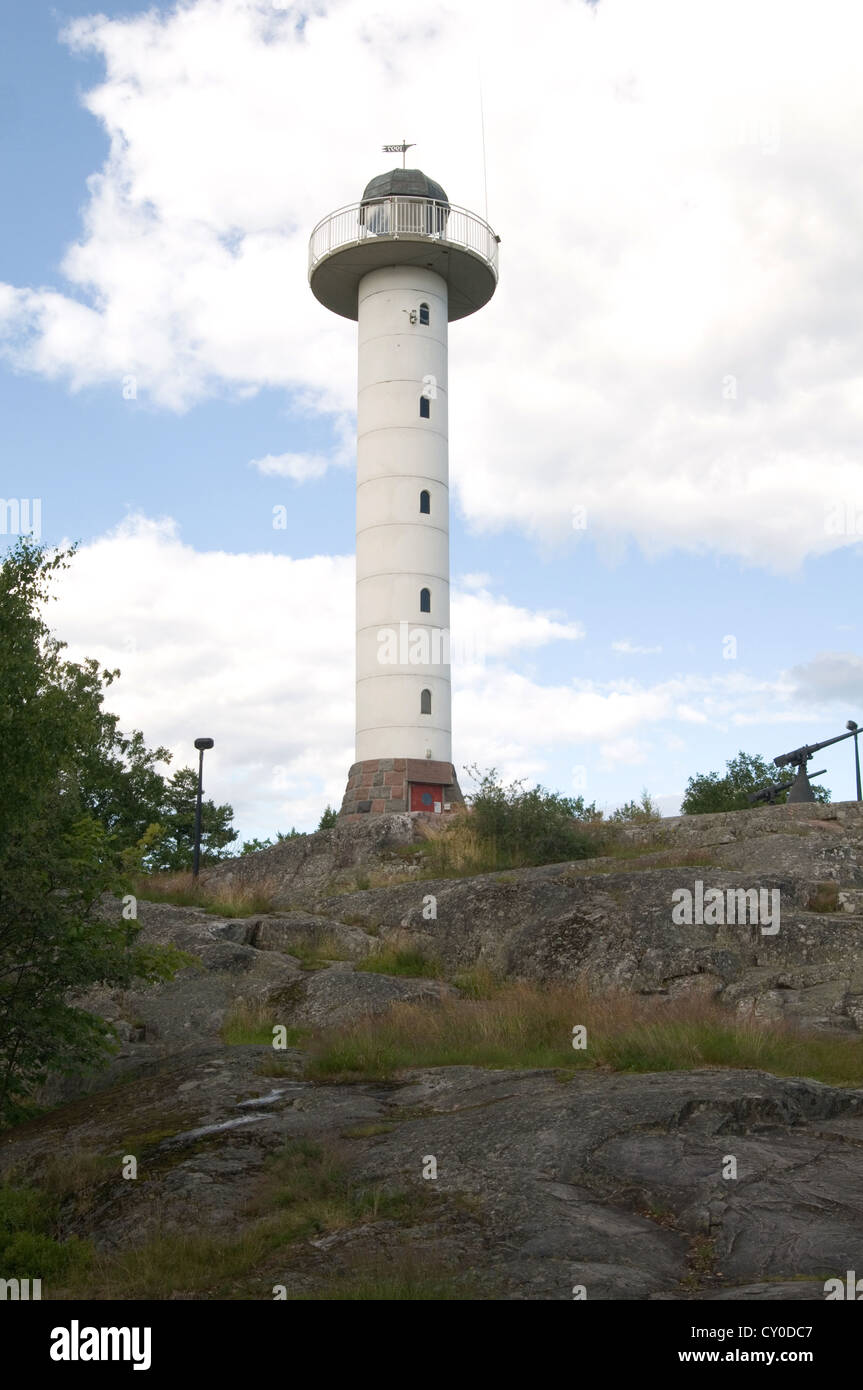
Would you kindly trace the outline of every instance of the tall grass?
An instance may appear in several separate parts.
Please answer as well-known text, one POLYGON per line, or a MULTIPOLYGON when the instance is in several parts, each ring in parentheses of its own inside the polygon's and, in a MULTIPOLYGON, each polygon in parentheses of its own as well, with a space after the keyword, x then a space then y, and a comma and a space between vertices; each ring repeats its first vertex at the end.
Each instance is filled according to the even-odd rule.
POLYGON ((272 898, 275 891, 275 883, 241 884, 214 884, 210 886, 194 877, 191 872, 138 875, 133 886, 136 896, 146 901, 163 902, 178 906, 199 907, 206 911, 233 918, 269 912, 273 910, 272 898))
POLYGON ((388 1079, 403 1068, 474 1065, 496 1068, 562 1068, 570 1071, 593 1068, 642 1072, 715 1067, 756 1068, 782 1075, 806 1076, 836 1085, 863 1085, 863 1040, 800 1034, 785 1025, 731 1015, 709 1001, 690 999, 660 1002, 626 993, 596 998, 580 987, 561 985, 548 987, 519 983, 504 987, 490 998, 443 1000, 432 1009, 420 1004, 399 1004, 383 1015, 324 1032, 310 1041, 309 1077, 322 1081, 388 1079), (578 1024, 587 1028, 587 1046, 583 1050, 572 1047, 573 1029, 578 1024))
POLYGON ((496 840, 483 836, 472 826, 469 812, 456 812, 449 821, 440 826, 418 820, 417 827, 423 839, 423 872, 430 878, 460 877, 493 872, 514 867, 511 852, 503 850, 496 840))
MULTIPOLYGON (((272 1045, 274 1036, 273 1029, 282 1022, 275 1016, 277 1010, 274 1005, 240 1000, 236 1002, 224 1018, 220 1032, 222 1041, 231 1046, 254 1045, 272 1045)), ((285 1025, 287 1046, 297 1046, 307 1035, 309 1030, 285 1025)))

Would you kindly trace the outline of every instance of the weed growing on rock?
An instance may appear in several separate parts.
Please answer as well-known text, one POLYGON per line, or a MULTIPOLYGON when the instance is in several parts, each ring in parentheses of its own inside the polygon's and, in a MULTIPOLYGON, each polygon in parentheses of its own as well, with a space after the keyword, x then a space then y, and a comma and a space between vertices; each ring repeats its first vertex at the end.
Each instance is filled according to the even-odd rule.
POLYGON ((394 976, 424 978, 441 978, 443 971, 439 961, 419 948, 410 946, 389 946, 357 963, 356 967, 358 971, 394 976))

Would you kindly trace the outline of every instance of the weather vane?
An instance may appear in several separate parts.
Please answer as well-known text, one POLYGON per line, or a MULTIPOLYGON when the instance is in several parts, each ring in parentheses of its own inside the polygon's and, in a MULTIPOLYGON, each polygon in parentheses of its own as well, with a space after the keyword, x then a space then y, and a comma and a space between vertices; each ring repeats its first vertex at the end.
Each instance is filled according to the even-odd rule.
POLYGON ((408 143, 404 141, 399 144, 389 144, 382 147, 383 152, 394 153, 401 153, 403 160, 403 168, 405 168, 405 155, 408 148, 414 147, 415 142, 408 143))

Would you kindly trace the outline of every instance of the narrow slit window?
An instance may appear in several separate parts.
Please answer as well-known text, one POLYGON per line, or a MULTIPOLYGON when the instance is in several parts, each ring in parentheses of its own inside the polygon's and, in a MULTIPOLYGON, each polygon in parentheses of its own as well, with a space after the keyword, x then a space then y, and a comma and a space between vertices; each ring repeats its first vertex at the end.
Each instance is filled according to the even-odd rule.
POLYGON ((427 489, 420 492, 420 504, 419 509, 421 514, 430 514, 430 493, 427 489))
POLYGON ((429 419, 430 417, 430 400, 427 396, 423 395, 420 397, 419 408, 419 412, 420 418, 429 419))
POLYGON ((426 715, 431 715, 432 711, 431 701, 432 701, 431 691, 428 689, 421 690, 421 706, 420 713, 426 715))
POLYGON ((423 302, 419 307, 419 322, 421 326, 429 326, 430 322, 429 305, 423 302))
POLYGON ((420 611, 424 613, 430 613, 431 609, 431 594, 429 588, 423 588, 420 592, 420 611))

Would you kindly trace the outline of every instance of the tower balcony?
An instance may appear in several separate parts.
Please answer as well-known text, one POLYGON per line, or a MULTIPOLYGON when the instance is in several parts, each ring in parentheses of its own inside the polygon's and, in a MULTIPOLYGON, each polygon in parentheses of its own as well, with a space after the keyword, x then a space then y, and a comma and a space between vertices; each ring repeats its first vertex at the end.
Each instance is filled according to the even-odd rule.
POLYGON ((420 266, 439 274, 448 284, 448 320, 459 320, 484 306, 491 298, 497 285, 499 239, 487 223, 470 211, 440 200, 402 195, 366 199, 333 212, 319 222, 311 234, 309 252, 309 281, 316 298, 330 310, 356 321, 359 282, 368 272, 390 266, 420 266))

